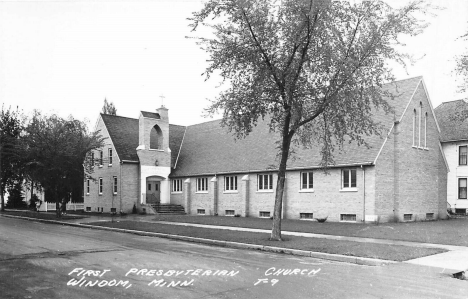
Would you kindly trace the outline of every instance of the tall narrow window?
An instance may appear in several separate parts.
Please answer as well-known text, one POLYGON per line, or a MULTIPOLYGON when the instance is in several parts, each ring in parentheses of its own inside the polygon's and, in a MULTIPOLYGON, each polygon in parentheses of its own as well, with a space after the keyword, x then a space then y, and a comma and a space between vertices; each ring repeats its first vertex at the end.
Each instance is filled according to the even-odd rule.
POLYGON ((90 179, 87 179, 86 186, 86 194, 89 195, 90 191, 90 179))
POLYGON ((180 179, 173 179, 172 182, 172 192, 182 192, 182 180, 180 179))
POLYGON ((94 154, 94 152, 91 152, 91 159, 92 167, 94 167, 95 163, 94 157, 95 159, 94 154))
POLYGON ((467 165, 467 158, 468 146, 459 146, 459 165, 467 165))
POLYGON ((199 192, 208 191, 208 178, 197 178, 197 186, 196 191, 199 192))
POLYGON ((419 111, 419 134, 418 143, 418 147, 421 147, 421 126, 422 118, 421 120, 422 116, 422 102, 420 102, 419 111))
POLYGON ((342 171, 342 187, 343 189, 350 188, 356 188, 357 186, 357 173, 356 169, 345 169, 343 170, 342 171))
POLYGON ((427 148, 427 119, 428 115, 426 111, 424 121, 424 148, 427 148))
POLYGON ((102 194, 103 192, 103 178, 101 178, 103 177, 99 178, 99 194, 102 194))
POLYGON ((103 165, 103 151, 101 151, 103 150, 99 151, 100 156, 99 161, 100 164, 98 165, 101 166, 103 165))
POLYGON ((301 188, 302 190, 313 189, 313 172, 302 172, 301 175, 301 188))
POLYGON ((109 148, 108 151, 109 161, 109 165, 110 167, 113 163, 113 152, 112 148, 109 148))
POLYGON ((413 147, 417 146, 416 145, 416 130, 417 118, 417 114, 416 109, 414 109, 413 116, 413 147))
POLYGON ((459 199, 467 199, 467 178, 459 178, 459 199))
POLYGON ((114 176, 113 179, 113 193, 116 194, 117 194, 118 186, 117 176, 114 176))

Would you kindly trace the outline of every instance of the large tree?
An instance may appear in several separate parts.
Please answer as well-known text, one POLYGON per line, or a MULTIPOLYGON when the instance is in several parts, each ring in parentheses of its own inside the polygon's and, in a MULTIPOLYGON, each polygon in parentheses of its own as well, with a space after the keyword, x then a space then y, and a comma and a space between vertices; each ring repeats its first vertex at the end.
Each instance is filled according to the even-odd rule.
POLYGON ((104 114, 113 115, 117 115, 117 110, 113 102, 111 102, 109 103, 106 98, 105 98, 102 110, 103 115, 104 114))
POLYGON ((0 114, 0 187, 1 207, 1 211, 4 211, 5 206, 4 199, 5 190, 12 188, 14 185, 22 180, 21 165, 22 162, 19 143, 24 127, 24 117, 18 109, 14 110, 10 108, 6 109, 3 105, 0 114))
POLYGON ((39 183, 46 193, 56 204, 57 217, 61 217, 60 208, 60 203, 65 204, 77 181, 83 182, 83 172, 86 176, 92 172, 92 162, 89 158, 89 151, 103 147, 103 139, 99 134, 99 132, 89 133, 86 124, 71 117, 64 119, 56 115, 45 116, 36 111, 26 129, 25 142, 26 172, 32 180, 39 183))
POLYGON ((271 130, 278 133, 279 163, 271 239, 281 241, 281 224, 282 200, 287 162, 293 146, 300 144, 305 147, 320 146, 323 167, 333 164, 333 151, 347 140, 366 145, 364 135, 379 134, 379 124, 371 117, 374 107, 383 109, 388 113, 391 109, 380 86, 394 78, 387 63, 391 60, 404 63, 408 57, 394 46, 400 46, 399 38, 401 34, 413 36, 420 33, 427 24, 417 19, 417 14, 426 13, 428 6, 421 1, 414 1, 399 9, 394 9, 382 1, 357 1, 353 4, 345 1, 307 0, 208 0, 202 9, 190 18, 193 31, 200 25, 210 28, 213 33, 212 37, 197 37, 197 42, 209 55, 208 66, 205 73, 208 79, 213 74, 220 75, 227 86, 207 109, 209 115, 221 111, 223 115, 222 123, 235 133, 238 138, 249 134, 260 118, 268 117, 271 130))

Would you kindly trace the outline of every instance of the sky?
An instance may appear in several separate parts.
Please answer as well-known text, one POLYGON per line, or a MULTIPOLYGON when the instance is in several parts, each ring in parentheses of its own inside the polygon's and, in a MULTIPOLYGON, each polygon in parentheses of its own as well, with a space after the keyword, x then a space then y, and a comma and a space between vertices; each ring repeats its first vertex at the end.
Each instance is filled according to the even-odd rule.
MULTIPOLYGON (((154 111, 163 103, 169 110, 170 124, 190 125, 211 120, 204 117, 204 110, 220 91, 220 78, 214 77, 207 82, 202 74, 207 66, 208 56, 196 45, 195 40, 185 37, 194 35, 190 30, 188 18, 192 12, 202 9, 202 2, 197 0, 165 0, 101 1, 93 0, 55 1, 40 0, 16 1, 0 1, 0 102, 7 107, 19 107, 26 115, 35 109, 65 117, 71 115, 75 118, 87 121, 92 129, 97 120, 105 98, 114 103, 120 116, 138 118, 140 111, 154 111)), ((434 108, 444 102, 464 98, 466 94, 457 93, 457 78, 453 71, 455 67, 454 57, 468 50, 468 42, 457 39, 468 31, 468 0, 432 0, 432 4, 446 8, 435 12, 437 16, 427 16, 431 24, 421 35, 406 39, 406 51, 417 58, 417 63, 406 70, 399 68, 394 71, 398 80, 423 75, 434 108)), ((400 6, 408 0, 392 0, 391 5, 400 6)), ((200 30, 195 35, 207 36, 210 31, 200 30)))

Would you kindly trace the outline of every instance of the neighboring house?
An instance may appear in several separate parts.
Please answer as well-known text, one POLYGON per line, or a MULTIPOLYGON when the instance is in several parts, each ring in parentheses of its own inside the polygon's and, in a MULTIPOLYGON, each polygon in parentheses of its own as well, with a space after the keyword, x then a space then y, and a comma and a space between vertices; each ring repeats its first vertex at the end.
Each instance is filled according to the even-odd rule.
MULTIPOLYGON (((269 217, 273 215, 274 195, 276 186, 277 150, 275 142, 278 138, 278 134, 270 132, 266 121, 260 121, 251 134, 244 139, 236 140, 217 120, 185 127, 169 124, 168 109, 161 107, 154 113, 141 111, 138 119, 107 115, 101 115, 96 128, 107 138, 107 146, 93 154, 100 162, 93 175, 95 181, 90 179, 85 182, 85 206, 88 211, 119 211, 130 212, 134 204, 139 210, 155 203, 183 205, 187 214, 231 216, 237 214, 250 217, 269 217)), ((447 166, 439 140, 439 129, 422 77, 417 77, 388 84, 384 87, 394 95, 388 102, 394 109, 394 113, 387 114, 377 110, 374 117, 386 127, 382 137, 372 136, 365 137, 370 147, 345 144, 343 151, 335 151, 335 165, 330 167, 327 174, 320 169, 321 156, 319 146, 308 149, 301 147, 295 149, 295 158, 288 161, 283 202, 283 218, 296 219, 308 219, 327 216, 329 221, 409 221, 446 218, 446 208, 447 166)))
POLYGON ((467 153, 468 151, 468 100, 457 100, 443 103, 434 110, 436 114, 441 130, 441 141, 444 152, 447 159, 450 170, 447 182, 447 194, 448 208, 457 213, 466 214, 468 207, 467 189, 468 173, 467 153))

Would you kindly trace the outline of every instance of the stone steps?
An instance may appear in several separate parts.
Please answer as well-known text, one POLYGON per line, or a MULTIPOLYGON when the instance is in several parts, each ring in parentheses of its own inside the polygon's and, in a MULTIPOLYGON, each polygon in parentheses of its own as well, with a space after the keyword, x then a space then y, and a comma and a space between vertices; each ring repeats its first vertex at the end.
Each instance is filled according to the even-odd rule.
POLYGON ((171 215, 184 215, 186 214, 183 206, 182 205, 170 204, 151 204, 151 205, 156 213, 160 214, 171 215))

